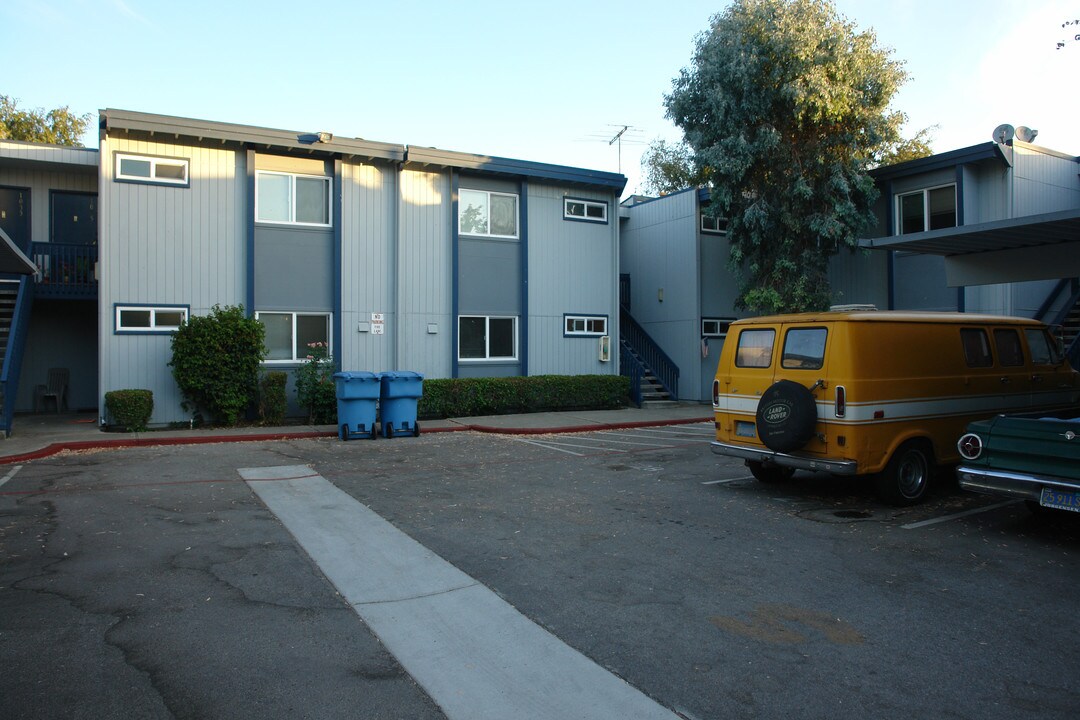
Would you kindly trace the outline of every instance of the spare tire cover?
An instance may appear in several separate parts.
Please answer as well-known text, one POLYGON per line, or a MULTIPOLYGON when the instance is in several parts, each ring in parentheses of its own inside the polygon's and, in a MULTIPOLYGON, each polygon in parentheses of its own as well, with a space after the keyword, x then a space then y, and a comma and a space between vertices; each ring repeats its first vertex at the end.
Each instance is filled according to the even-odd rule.
POLYGON ((763 393, 756 412, 757 433, 762 442, 770 449, 776 452, 789 452, 803 446, 813 435, 817 418, 816 402, 810 390, 798 383, 787 380, 781 380, 774 384, 763 393))

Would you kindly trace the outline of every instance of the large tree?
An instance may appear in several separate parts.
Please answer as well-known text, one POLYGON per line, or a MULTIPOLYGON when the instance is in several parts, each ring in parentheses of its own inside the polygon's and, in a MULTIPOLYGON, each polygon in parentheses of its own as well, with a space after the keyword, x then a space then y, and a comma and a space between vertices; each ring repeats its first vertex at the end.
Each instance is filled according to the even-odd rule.
POLYGON ((828 259, 843 248, 856 248, 860 234, 873 223, 872 205, 878 194, 867 170, 898 142, 903 113, 890 111, 889 102, 906 77, 901 63, 890 59, 890 52, 878 47, 872 31, 859 32, 828 0, 735 0, 727 10, 713 17, 710 29, 698 37, 691 66, 683 70, 665 99, 668 115, 681 129, 712 189, 711 213, 727 218, 733 268, 744 272, 738 306, 765 313, 819 309, 829 306, 828 259))
POLYGON ((18 100, 5 95, 0 95, 0 139, 7 139, 81 147, 80 138, 87 128, 91 117, 89 113, 80 116, 75 114, 66 106, 47 111, 42 108, 28 110, 18 109, 18 100))
POLYGON ((644 191, 650 194, 663 195, 703 184, 705 177, 704 172, 696 167, 693 151, 685 142, 670 143, 662 139, 656 139, 651 142, 642 157, 641 163, 644 174, 644 191))

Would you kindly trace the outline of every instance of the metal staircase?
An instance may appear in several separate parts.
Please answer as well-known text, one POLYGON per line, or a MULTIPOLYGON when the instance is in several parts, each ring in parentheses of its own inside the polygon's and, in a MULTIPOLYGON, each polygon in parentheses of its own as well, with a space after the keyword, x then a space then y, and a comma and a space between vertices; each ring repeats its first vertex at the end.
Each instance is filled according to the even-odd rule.
POLYGON ((13 423, 14 409, 18 389, 32 300, 33 277, 25 276, 18 280, 0 279, 0 356, 4 360, 0 372, 0 430, 10 437, 13 423))
POLYGON ((1074 277, 1060 280, 1034 317, 1052 326, 1060 326, 1066 355, 1073 368, 1080 368, 1080 281, 1074 277), (1064 303, 1056 313, 1050 316, 1050 308, 1054 305, 1056 300, 1065 297, 1064 303))
POLYGON ((629 377, 631 382, 631 400, 640 407, 674 404, 678 397, 679 368, 632 316, 624 304, 620 312, 620 361, 621 373, 629 377))

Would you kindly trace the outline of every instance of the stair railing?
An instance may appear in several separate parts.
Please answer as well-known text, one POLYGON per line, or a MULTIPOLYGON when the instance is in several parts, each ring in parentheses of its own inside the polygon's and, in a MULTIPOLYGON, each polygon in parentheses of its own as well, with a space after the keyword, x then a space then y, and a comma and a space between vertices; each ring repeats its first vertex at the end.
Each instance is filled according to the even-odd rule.
POLYGON ((620 310, 620 339, 628 345, 640 357, 642 362, 651 370, 661 385, 668 393, 673 401, 678 399, 678 385, 680 372, 678 367, 623 306, 620 310))
POLYGON ((620 341, 620 374, 628 377, 630 382, 629 393, 631 402, 638 407, 642 406, 643 399, 641 387, 641 382, 645 374, 645 368, 641 361, 630 350, 625 342, 620 341))
POLYGON ((2 413, 0 413, 0 429, 9 437, 13 428, 14 411, 17 395, 26 340, 28 334, 29 318, 32 301, 32 289, 33 277, 24 275, 19 281, 19 288, 6 347, 3 359, 3 367, 0 373, 0 387, 3 393, 2 413))

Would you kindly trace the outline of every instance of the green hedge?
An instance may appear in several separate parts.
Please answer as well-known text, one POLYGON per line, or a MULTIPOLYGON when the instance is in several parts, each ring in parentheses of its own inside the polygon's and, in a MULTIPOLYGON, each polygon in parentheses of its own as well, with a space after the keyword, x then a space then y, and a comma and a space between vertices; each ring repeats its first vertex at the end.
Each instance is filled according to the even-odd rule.
POLYGON ((105 404, 108 414, 117 425, 133 432, 139 432, 145 430, 153 411, 153 398, 152 391, 144 389, 125 389, 121 390, 110 391, 105 394, 105 404))
POLYGON ((423 419, 491 415, 527 412, 593 409, 611 409, 625 407, 629 402, 629 378, 622 376, 602 375, 548 376, 423 380, 423 395, 418 404, 418 416, 423 419))
POLYGON ((271 426, 282 425, 286 416, 287 406, 287 373, 282 371, 269 371, 262 376, 259 383, 259 416, 261 424, 271 426))

